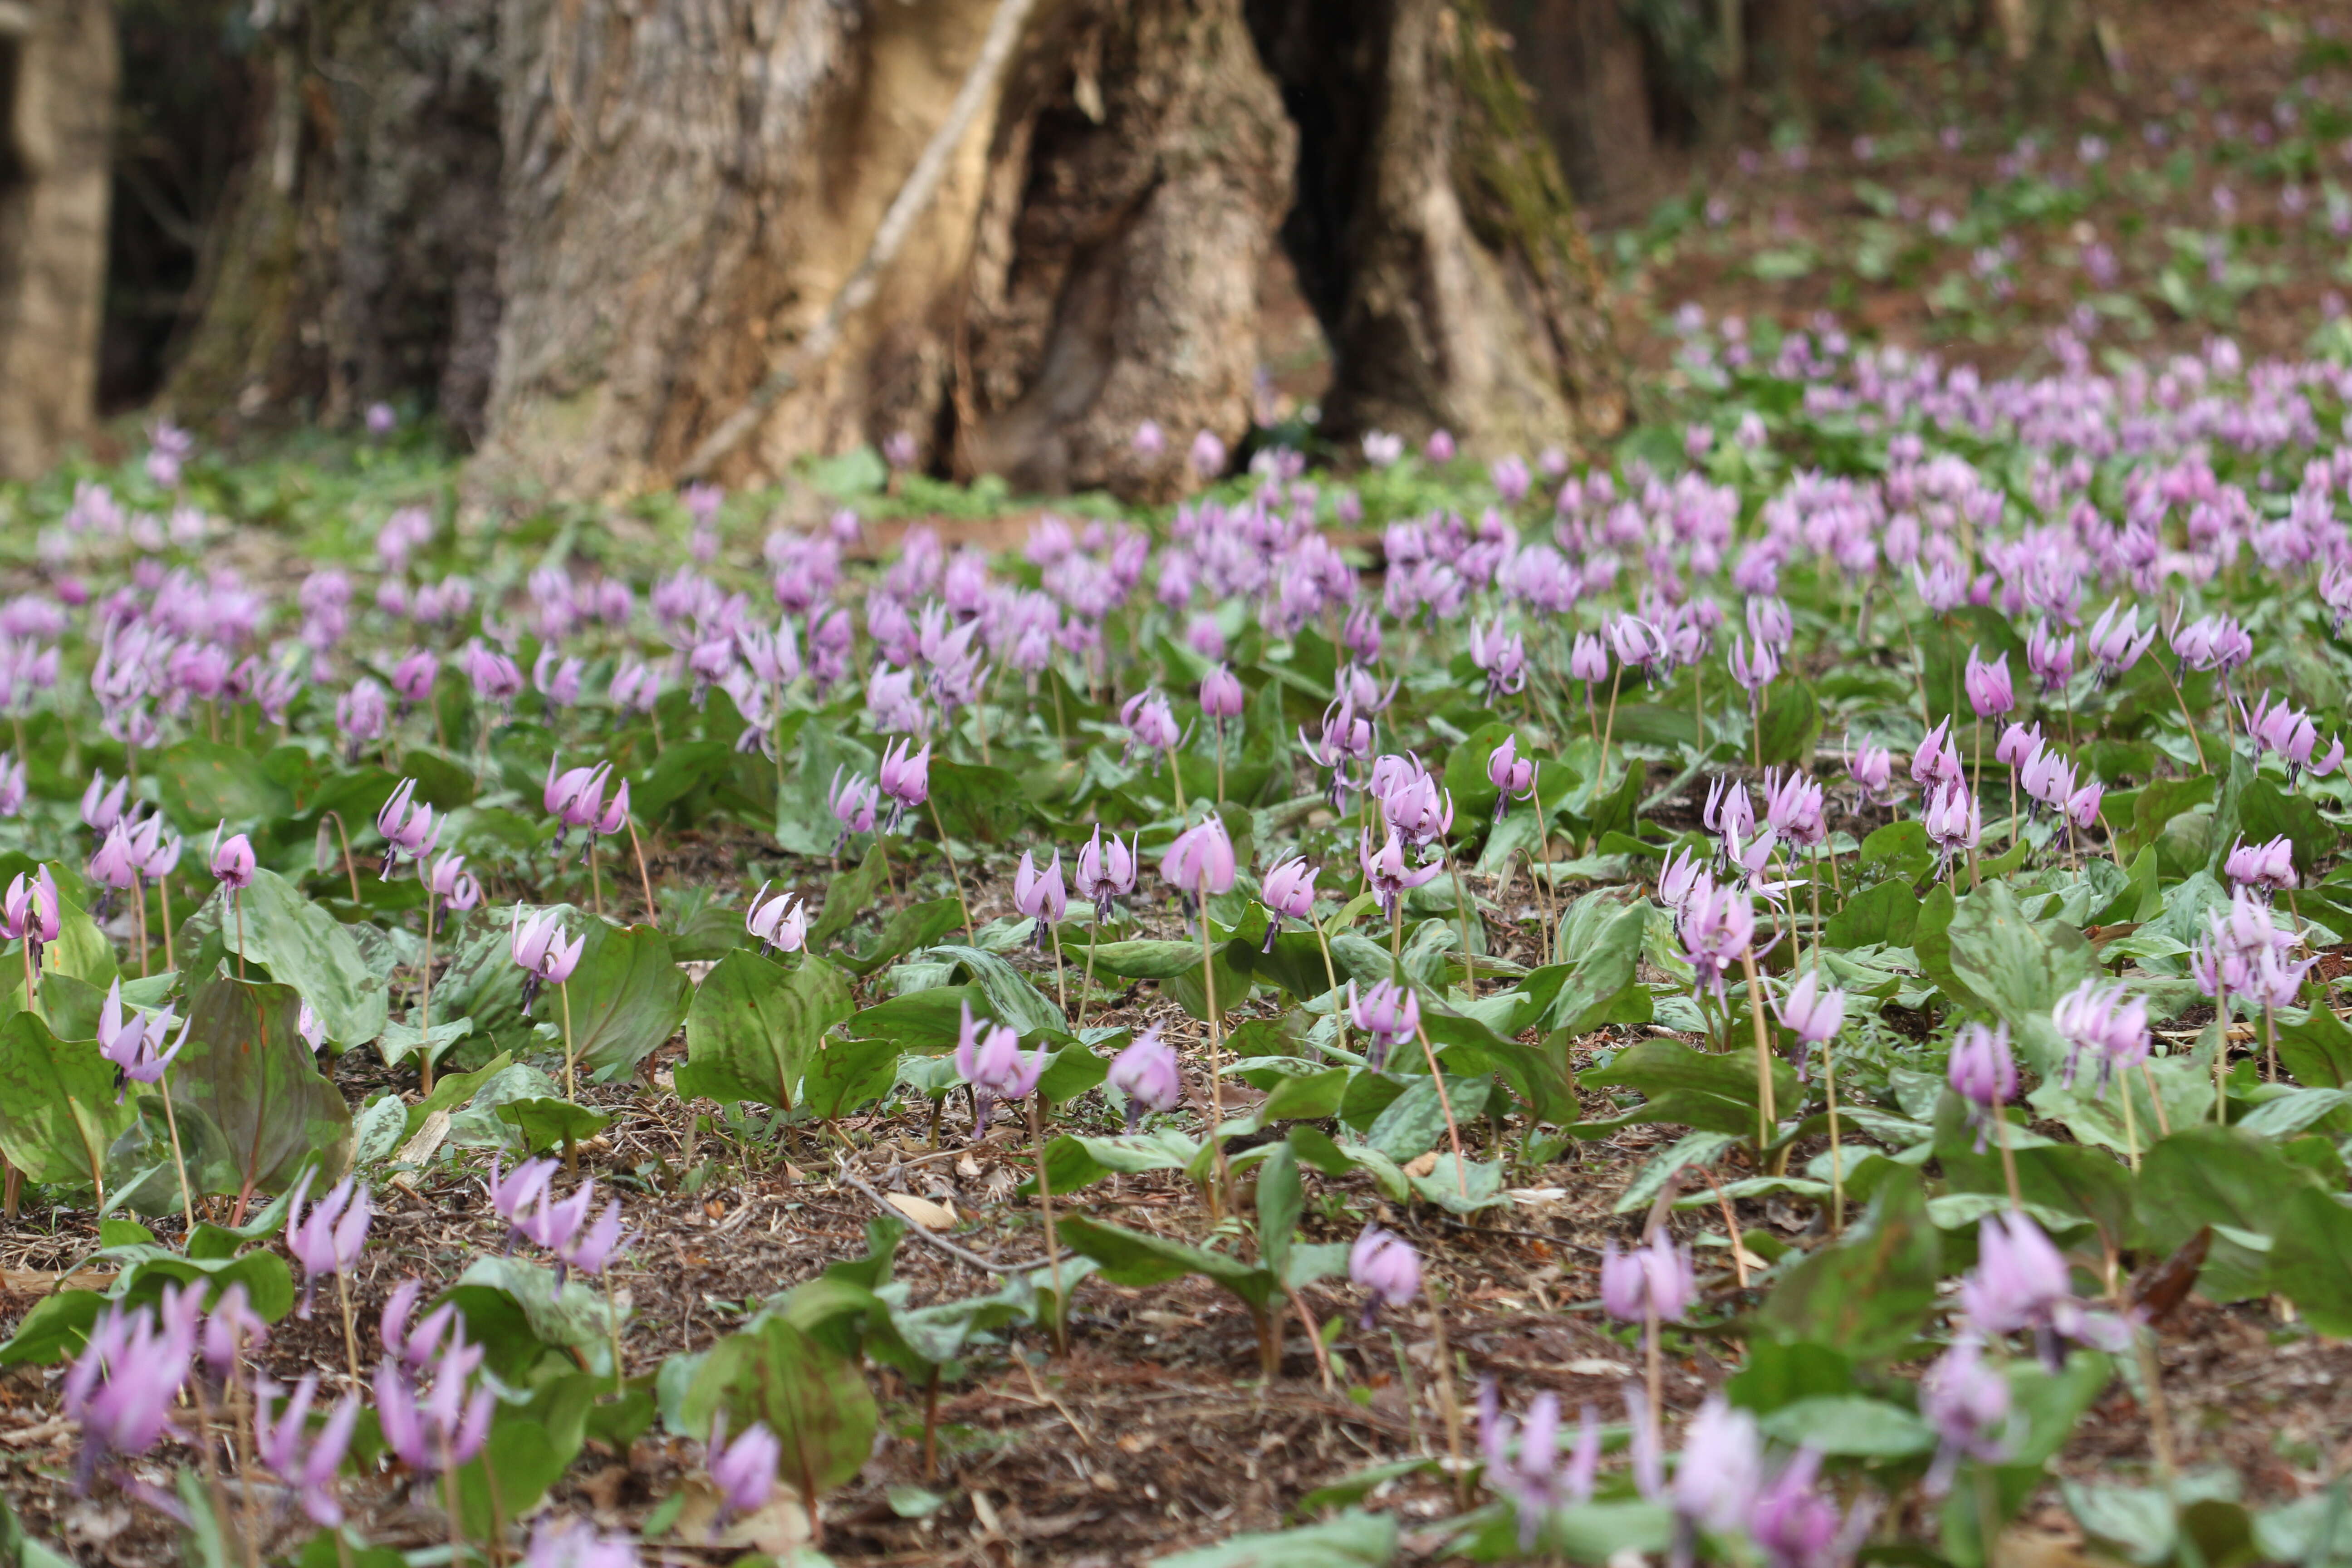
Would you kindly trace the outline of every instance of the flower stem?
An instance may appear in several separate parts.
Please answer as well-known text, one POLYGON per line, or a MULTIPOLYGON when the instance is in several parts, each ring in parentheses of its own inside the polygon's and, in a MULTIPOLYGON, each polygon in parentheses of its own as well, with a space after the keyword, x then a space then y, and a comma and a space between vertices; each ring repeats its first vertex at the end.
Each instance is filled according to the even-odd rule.
POLYGON ((359 1366, 354 1323, 354 1314, 350 1294, 347 1271, 338 1267, 335 1277, 347 1355, 347 1366, 355 1387, 362 1385, 359 1366))
POLYGON ((1230 1203, 1230 1174, 1222 1127, 1221 1032, 1215 989, 1207 891, 1204 884, 1199 893, 1199 925, 1203 960, 1203 982, 1209 1045, 1209 1084, 1211 1106, 1210 1137, 1214 1154, 1215 1183, 1212 1204, 1212 1223, 1220 1222, 1230 1203))
POLYGON ((1462 1196, 1466 1199, 1466 1167, 1458 1129, 1444 1080, 1426 1029, 1416 1021, 1416 1027, 1433 1080, 1447 1130, 1450 1146, 1456 1163, 1457 1185, 1462 1196))
POLYGON ((1052 1330, 1057 1354, 1066 1354, 1066 1315, 1068 1308, 1058 1247, 1056 1224, 1037 1095, 1033 1093, 1028 1099, 1028 1114, 1048 1258, 1055 1289, 1055 1304, 1052 1330))
POLYGON ((185 1169, 184 1155, 169 1090, 168 1069, 159 1079, 158 1088, 161 1093, 176 1169, 183 1195, 184 1217, 187 1233, 193 1235, 194 1225, 192 1192, 185 1169))
POLYGON ((966 944, 970 944, 973 939, 974 926, 959 870, 934 800, 926 800, 938 835, 943 856, 949 867, 962 914, 966 944))
POLYGON ((1770 1131, 1777 1123, 1773 1082, 1770 1068, 1772 1057, 1765 1016, 1765 1005, 1752 947, 1742 952, 1742 962, 1751 1010, 1754 1030, 1759 1096, 1759 1128, 1758 1158, 1760 1163, 1770 1140, 1770 1131))
MULTIPOLYGON (((562 1009, 566 1076, 565 1080, 565 1099, 576 1104, 576 1061, 574 1050, 571 1010, 569 1005, 568 981, 559 983, 559 993, 562 1009)), ((576 1164, 567 1168, 576 1169, 576 1164)))
POLYGON ((434 1066, 430 1037, 430 1010, 435 930, 436 898, 429 883, 419 1008, 419 1051, 421 1089, 427 1096, 433 1091, 434 1066))

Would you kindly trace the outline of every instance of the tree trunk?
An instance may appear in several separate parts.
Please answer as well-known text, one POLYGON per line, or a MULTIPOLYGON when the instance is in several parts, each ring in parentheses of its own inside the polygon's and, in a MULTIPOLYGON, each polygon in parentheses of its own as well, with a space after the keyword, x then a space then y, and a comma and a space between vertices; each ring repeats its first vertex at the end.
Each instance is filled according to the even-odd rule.
POLYGON ((478 438, 495 354, 500 222, 496 0, 407 0, 392 7, 361 0, 317 0, 284 16, 268 40, 268 88, 251 155, 200 265, 196 324, 176 353, 163 401, 192 416, 252 420, 307 414, 340 422, 366 402, 409 399, 434 407, 462 439, 478 438))
POLYGON ((14 0, 0 5, 0 474, 28 478, 55 463, 69 445, 86 439, 93 424, 110 184, 110 138, 117 66, 113 16, 107 0, 14 0))
POLYGON ((984 101, 862 309, 832 310, 980 56, 999 0, 438 0, 433 27, 314 20, 280 58, 308 60, 323 37, 356 99, 289 64, 285 136, 266 140, 217 251, 213 300, 174 390, 247 404, 304 398, 334 414, 389 388, 434 389, 450 408, 487 379, 477 493, 604 496, 669 482, 716 431, 746 430, 714 471, 738 484, 783 473, 796 458, 908 435, 932 472, 1004 475, 1024 490, 1097 488, 1165 498, 1198 482, 1185 456, 1196 430, 1240 444, 1259 366, 1257 285, 1285 226, 1322 320, 1345 326, 1338 408, 1359 422, 1452 426, 1501 447, 1606 433, 1620 398, 1568 197, 1497 39, 1431 0, 1388 0, 1372 26, 1331 19, 1345 7, 1278 0, 1349 36, 1349 87, 1277 89, 1255 0, 1041 0, 984 101), (1168 451, 1139 456, 1132 435, 1149 418, 1167 431, 1168 451), (432 105, 447 135, 395 135, 432 105), (814 329, 840 321, 829 353, 799 353, 814 329), (497 149, 485 135, 494 47, 497 149), (1347 120, 1339 138, 1307 112, 1347 120))
POLYGON ((1517 0, 1497 14, 1516 40, 1514 58, 1534 92, 1537 116, 1574 192, 1588 204, 1626 204, 1646 195, 1656 176, 1654 128, 1641 42, 1625 20, 1620 0, 1517 0))
POLYGON ((1556 160, 1540 137, 1507 52, 1474 2, 1460 9, 1441 0, 1380 0, 1341 7, 1304 0, 1258 0, 1252 19, 1303 134, 1300 197, 1285 237, 1335 351, 1335 384, 1324 405, 1323 430, 1342 441, 1376 427, 1417 436, 1442 426, 1495 452, 1610 437, 1624 420, 1623 378, 1600 304, 1602 283, 1556 160))

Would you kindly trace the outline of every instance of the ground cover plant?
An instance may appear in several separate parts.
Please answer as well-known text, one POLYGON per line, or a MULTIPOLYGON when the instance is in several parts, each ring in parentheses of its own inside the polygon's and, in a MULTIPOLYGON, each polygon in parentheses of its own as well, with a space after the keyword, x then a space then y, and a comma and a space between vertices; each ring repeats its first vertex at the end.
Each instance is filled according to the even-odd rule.
POLYGON ((1640 434, 1609 463, 1492 461, 1377 437, 1345 477, 1276 446, 1165 519, 1032 517, 986 543, 950 544, 875 462, 818 476, 864 501, 795 529, 713 490, 474 538, 404 496, 436 471, 396 437, 337 466, 215 464, 166 428, 137 466, 29 494, 43 584, 8 602, 7 1022, 0 1038, 10 1257, 11 1491, 38 1532, 101 1554, 253 1562, 730 1557, 1125 1561, 1202 1541, 1188 1562, 1989 1559, 2050 1521, 2133 1561, 2325 1560, 2352 1549, 2325 1411, 2282 1405, 2259 1465, 2181 1415, 2167 1337, 2223 1310, 2284 1363, 2352 1324, 2345 1160, 2352 1039, 2329 1000, 2352 899, 2339 859, 2347 559, 2343 371, 2324 362, 2242 363, 2226 343, 2132 374, 2003 381, 1800 332, 1741 356, 1694 323, 1685 361, 1711 384, 1686 427, 1640 434), (215 549, 219 520, 280 510, 360 525, 297 575, 215 549), (1154 1430, 1150 1399, 1181 1390, 1188 1432, 1154 1430), (2104 1431, 2095 1475, 2061 1458, 2104 1431))

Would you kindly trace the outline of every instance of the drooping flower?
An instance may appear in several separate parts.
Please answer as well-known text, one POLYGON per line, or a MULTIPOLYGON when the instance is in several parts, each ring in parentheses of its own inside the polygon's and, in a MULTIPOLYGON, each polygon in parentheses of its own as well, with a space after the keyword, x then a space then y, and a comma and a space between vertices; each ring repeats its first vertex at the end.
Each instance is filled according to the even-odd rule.
POLYGON ((1106 1075, 1108 1084, 1127 1098, 1127 1130, 1131 1135, 1137 1129, 1144 1113, 1171 1111, 1181 1100, 1180 1062, 1173 1047, 1164 1040, 1160 1026, 1149 1026, 1114 1058, 1106 1075))
POLYGON ((1366 1058, 1375 1071, 1383 1068, 1391 1051, 1417 1040, 1421 1027, 1419 1000, 1410 986, 1384 978, 1359 995, 1355 980, 1349 981, 1349 1009, 1353 1026, 1369 1036, 1370 1047, 1366 1058))
POLYGON ((1078 852, 1076 867, 1076 891, 1093 905, 1097 922, 1104 919, 1116 900, 1131 893, 1136 884, 1137 862, 1133 841, 1123 842, 1114 833, 1106 843, 1099 824, 1087 846, 1078 852))
POLYGON ((216 827, 210 860, 210 871, 223 887, 238 892, 250 885, 257 869, 256 856, 247 836, 241 833, 222 838, 220 828, 216 827))
POLYGON ((1284 918, 1307 919, 1311 915, 1319 868, 1310 867, 1302 855, 1271 868, 1260 882, 1260 900, 1268 911, 1268 929, 1263 951, 1270 952, 1284 918))
POLYGON ((1422 1267, 1417 1253, 1403 1238, 1373 1225, 1367 1225, 1350 1248, 1349 1268, 1350 1281, 1368 1295, 1361 1321, 1363 1326, 1370 1329, 1382 1306, 1394 1310, 1408 1305, 1421 1290, 1422 1267))
POLYGON ((1016 1031, 1002 1024, 982 1025, 973 1017, 968 1002, 962 1004, 959 1040, 953 1058, 960 1075, 971 1089, 975 1099, 975 1132, 984 1130, 992 1103, 1000 1100, 1020 1100, 1034 1089, 1046 1065, 1047 1052, 1042 1038, 1026 1058, 1022 1058, 1016 1031))
POLYGON ((1536 794, 1537 770, 1534 763, 1517 756, 1517 736, 1508 734, 1488 755, 1486 775, 1498 792, 1494 820, 1500 823, 1513 800, 1531 800, 1536 794))
POLYGON ((1234 851, 1221 817, 1213 815, 1176 837, 1162 858, 1162 877, 1173 887, 1198 901, 1232 889, 1236 875, 1234 851))
POLYGON ((183 1023, 176 1037, 171 1037, 173 1011, 171 1007, 151 1016, 133 1010, 125 1016, 119 975, 111 984, 100 1015, 97 1037, 101 1056, 116 1066, 119 1104, 131 1081, 151 1084, 160 1080, 185 1043, 190 1025, 183 1023))
POLYGON ((265 1465, 295 1488, 306 1514, 321 1528, 335 1529, 344 1519, 334 1484, 362 1409, 358 1393, 350 1393, 338 1402, 316 1434, 309 1429, 308 1415, 318 1387, 316 1374, 305 1375, 282 1410, 274 1416, 269 1412, 280 1391, 266 1376, 256 1381, 255 1451, 265 1465))
POLYGON ((775 1487, 782 1445, 763 1423, 753 1423, 731 1441, 728 1440, 722 1415, 716 1418, 707 1450, 706 1468, 722 1500, 722 1517, 752 1514, 765 1506, 775 1487))
POLYGON ((1049 946, 1051 931, 1066 917, 1068 900, 1057 847, 1046 869, 1041 873, 1034 868, 1033 853, 1024 850, 1014 878, 1013 901, 1019 911, 1036 922, 1036 943, 1041 952, 1049 946))
POLYGON ((289 1251, 305 1270, 305 1287, 296 1315, 309 1319, 319 1279, 347 1273, 362 1255, 373 1215, 370 1190, 353 1175, 347 1175, 305 1212, 304 1199, 316 1174, 316 1166, 305 1170, 289 1202, 286 1237, 289 1251))
POLYGON ((1681 1322, 1697 1292, 1695 1268, 1688 1247, 1678 1248, 1663 1226, 1653 1231, 1644 1245, 1621 1254, 1612 1239, 1605 1244, 1600 1280, 1601 1300, 1605 1311, 1622 1322, 1644 1322, 1654 1312, 1660 1322, 1681 1322))
POLYGON ((2006 652, 1990 662, 1983 659, 1979 647, 1972 644, 1963 670, 1963 684, 1972 709, 1979 719, 1998 717, 2011 711, 2016 705, 2006 652))
POLYGON ((2006 1024, 1991 1026, 1972 1022, 1963 1025, 1956 1036, 1948 1062, 1948 1083, 1968 1106, 1967 1121, 1977 1129, 1977 1152, 1983 1152, 1988 1131, 2017 1091, 2018 1079, 2006 1024))
POLYGON ((1601 1453, 1601 1435, 1594 1411, 1589 1404, 1581 1411, 1577 1445, 1564 1465, 1559 1450, 1559 1403, 1557 1394, 1546 1392, 1533 1400, 1514 1447, 1515 1423, 1500 1410, 1496 1384, 1490 1378, 1482 1384, 1479 1403, 1479 1441, 1486 1486, 1511 1501, 1517 1522, 1520 1550, 1532 1551, 1548 1513, 1591 1499, 1601 1453))
POLYGON ((768 882, 764 882, 749 905, 744 921, 746 931, 759 941, 764 952, 792 952, 801 951, 805 942, 807 923, 803 901, 787 889, 767 897, 768 882))

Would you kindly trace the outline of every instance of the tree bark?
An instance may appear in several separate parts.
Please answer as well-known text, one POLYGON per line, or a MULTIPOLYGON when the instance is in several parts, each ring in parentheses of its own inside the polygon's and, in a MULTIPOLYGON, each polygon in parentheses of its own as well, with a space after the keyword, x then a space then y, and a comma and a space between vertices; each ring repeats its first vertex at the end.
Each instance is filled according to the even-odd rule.
POLYGON ((1342 441, 1376 427, 1415 436, 1444 426, 1485 450, 1520 450, 1612 437, 1624 423, 1623 378, 1601 304, 1602 283, 1557 162, 1536 129, 1519 77, 1475 0, 1373 0, 1360 6, 1326 6, 1310 0, 1258 0, 1252 19, 1303 134, 1301 191, 1285 238, 1335 351, 1335 383, 1324 405, 1323 430, 1342 441))
POLYGON ((1588 204, 1623 204, 1645 195, 1655 178, 1655 138, 1641 42, 1624 18, 1621 0, 1514 0, 1496 13, 1516 41, 1514 58, 1534 93, 1535 112, 1575 194, 1588 204))
POLYGON ((496 0, 407 0, 392 7, 361 0, 317 0, 283 16, 268 39, 268 87, 250 156, 201 260, 195 326, 176 351, 163 402, 192 416, 245 422, 308 415, 340 422, 366 402, 408 398, 435 408, 462 440, 479 438, 495 350, 500 206, 496 0))
POLYGON ((487 382, 474 477, 478 497, 621 494, 671 481, 716 430, 749 429, 715 468, 735 484, 780 475, 800 458, 910 435, 924 467, 961 478, 1000 473, 1027 491, 1093 488, 1164 498, 1199 482, 1184 455, 1196 430, 1240 445, 1259 364, 1257 287, 1276 243, 1286 241, 1340 346, 1344 422, 1450 426, 1502 447, 1606 434, 1620 397, 1573 210, 1497 37, 1434 0, 1377 0, 1370 21, 1313 0, 1042 0, 970 128, 863 309, 832 311, 980 55, 997 0, 434 0, 429 24, 364 23, 366 0, 336 0, 279 50, 287 86, 211 267, 215 292, 173 389, 193 405, 310 405, 335 415, 390 389, 432 390, 454 412, 487 382), (1274 31, 1331 33, 1351 51, 1319 88, 1312 58, 1286 77, 1258 5, 1295 8, 1274 31), (1132 435, 1149 418, 1171 438, 1158 457, 1138 454, 1132 435), (842 324, 829 353, 795 352, 828 319, 842 324), (428 113, 435 135, 399 133, 428 113))
POLYGON ((9 390, 0 404, 0 474, 29 478, 48 467, 91 431, 101 323, 110 180, 110 141, 117 66, 113 16, 107 0, 0 4, 0 384, 9 390))

